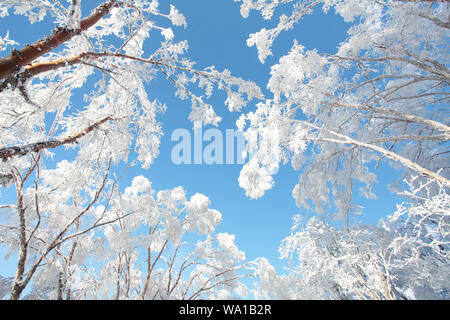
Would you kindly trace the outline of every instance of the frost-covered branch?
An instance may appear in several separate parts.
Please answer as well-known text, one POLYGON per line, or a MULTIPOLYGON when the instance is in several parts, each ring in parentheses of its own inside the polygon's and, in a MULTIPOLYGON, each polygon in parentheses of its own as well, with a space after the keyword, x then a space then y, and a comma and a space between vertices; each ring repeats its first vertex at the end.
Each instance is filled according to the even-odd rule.
MULTIPOLYGON (((431 6, 420 1, 409 3, 402 1, 323 1, 318 5, 313 1, 278 1, 274 0, 260 1, 246 0, 241 2, 241 13, 245 18, 251 9, 258 10, 268 20, 275 18, 275 7, 292 4, 292 16, 310 6, 309 14, 319 9, 327 14, 331 8, 345 21, 351 23, 347 38, 341 42, 334 52, 319 52, 315 49, 309 51, 296 38, 291 49, 271 67, 271 76, 267 85, 274 97, 257 105, 257 110, 241 116, 237 125, 244 133, 248 142, 247 153, 253 155, 240 173, 239 184, 250 197, 258 198, 274 185, 273 177, 281 165, 289 161, 294 169, 301 171, 300 180, 292 192, 298 206, 309 208, 313 202, 317 214, 322 215, 328 205, 335 205, 338 210, 336 218, 346 220, 353 207, 353 192, 355 184, 362 184, 361 194, 368 198, 375 198, 374 186, 380 162, 385 161, 403 172, 404 176, 419 174, 425 179, 435 179, 444 185, 449 186, 448 145, 450 134, 448 112, 450 73, 445 51, 442 46, 448 36, 447 26, 449 7, 445 1, 437 2, 431 6)), ((274 42, 274 38, 266 37, 273 30, 287 30, 293 28, 287 16, 281 14, 278 26, 274 29, 263 28, 248 38, 257 46, 259 58, 266 56, 274 42)))
POLYGON ((22 146, 17 146, 2 148, 0 150, 0 159, 4 159, 2 160, 5 161, 9 158, 17 156, 23 156, 28 154, 32 152, 38 152, 45 149, 51 149, 56 148, 63 145, 75 143, 77 142, 77 140, 88 134, 95 129, 96 129, 105 122, 113 120, 110 116, 105 118, 100 120, 83 130, 70 136, 66 137, 62 139, 37 142, 22 146))
MULTIPOLYGON (((358 105, 343 103, 335 102, 337 103, 324 103, 332 107, 341 107, 360 110, 368 111, 372 113, 378 114, 382 114, 395 117, 399 119, 403 119, 405 121, 417 123, 443 132, 446 136, 450 135, 450 127, 447 125, 434 120, 422 118, 422 117, 405 113, 390 109, 380 108, 381 107, 373 108, 368 106, 362 105, 358 105)), ((415 98, 414 96, 410 98, 415 98)))
POLYGON ((277 274, 267 260, 263 259, 255 262, 255 274, 260 280, 257 293, 265 298, 300 299, 373 299, 380 300, 403 299, 448 299, 449 254, 448 249, 450 245, 449 220, 449 196, 444 188, 431 179, 424 185, 417 185, 417 178, 405 182, 412 188, 403 194, 408 195, 409 201, 399 206, 395 212, 379 222, 378 226, 362 225, 355 225, 346 230, 327 224, 315 217, 306 221, 299 216, 295 217, 291 234, 283 240, 280 250, 280 257, 291 262, 289 273, 285 275, 277 274), (435 195, 430 195, 431 187, 439 189, 435 195))
MULTIPOLYGON (((405 136, 401 137, 391 137, 374 141, 364 142, 358 141, 348 136, 326 129, 319 128, 305 121, 300 121, 303 125, 324 131, 336 137, 334 138, 318 137, 320 138, 305 137, 304 140, 331 142, 341 144, 350 144, 355 146, 373 150, 395 161, 399 162, 405 166, 430 179, 438 181, 450 188, 450 180, 422 167, 416 163, 397 154, 376 145, 378 143, 390 141, 413 140, 420 140, 420 137, 405 136)), ((438 140, 449 141, 449 135, 441 135, 439 136, 432 136, 424 137, 423 140, 438 140)))
MULTIPOLYGON (((1 203, 1 243, 7 251, 19 253, 19 266, 11 298, 18 299, 26 286, 32 298, 77 299, 88 298, 185 298, 196 292, 195 298, 241 296, 244 291, 239 280, 244 271, 242 263, 245 255, 235 247, 233 235, 212 233, 220 220, 220 212, 208 208, 209 201, 204 195, 194 195, 188 202, 181 187, 161 192, 155 197, 146 187, 151 183, 141 176, 134 179, 132 185, 123 192, 117 187, 120 176, 110 179, 121 167, 139 163, 147 169, 158 155, 162 129, 156 115, 165 110, 164 98, 167 92, 149 92, 149 84, 159 72, 175 89, 175 96, 192 101, 192 111, 189 118, 195 125, 218 124, 220 118, 208 101, 216 88, 228 94, 225 103, 230 111, 240 111, 250 100, 262 98, 261 90, 252 82, 233 76, 229 70, 218 71, 215 67, 194 68, 195 62, 186 57, 188 41, 173 42, 174 32, 171 27, 187 26, 186 18, 171 4, 167 12, 160 12, 157 1, 105 1, 86 18, 81 17, 82 0, 69 1, 67 8, 59 1, 29 1, 13 0, 0 3, 0 12, 26 15, 31 23, 41 21, 48 11, 58 28, 46 38, 14 51, 0 62, 0 159, 0 183, 6 187, 13 181, 17 187, 17 204, 1 203), (181 241, 184 234, 198 232, 200 239, 195 243, 181 241), (92 269, 88 262, 90 256, 101 257, 104 264, 92 269), (139 260, 142 253, 148 269, 141 273, 139 260), (80 146, 67 153, 58 146, 69 146, 75 143, 80 146), (83 89, 85 105, 73 102, 83 89), (136 236, 137 229, 142 226, 148 228, 149 234, 136 236), (152 32, 158 32, 164 40, 148 47, 147 42, 160 40, 152 32), (36 160, 46 165, 36 169, 36 160)), ((18 44, 7 35, 0 42, 1 47, 18 44)))
POLYGON ((111 9, 121 4, 116 0, 110 0, 101 5, 88 17, 80 21, 80 28, 75 30, 70 28, 57 28, 54 33, 43 40, 38 41, 19 50, 15 50, 8 56, 6 58, 0 59, 0 79, 5 78, 13 74, 13 72, 34 62, 36 59, 53 50, 65 42, 71 39, 77 35, 93 26, 105 16, 110 13, 111 9))
MULTIPOLYGON (((93 204, 97 202, 105 187, 111 164, 108 165, 107 172, 93 198, 86 207, 82 210, 60 230, 54 236, 47 241, 44 241, 44 247, 37 255, 36 259, 25 274, 25 269, 31 247, 31 242, 36 231, 41 224, 42 217, 39 211, 40 204, 37 202, 33 203, 38 217, 38 221, 27 241, 26 236, 26 229, 27 223, 25 219, 25 209, 23 203, 23 186, 28 176, 38 164, 40 159, 38 157, 34 166, 30 167, 19 185, 19 178, 15 178, 18 204, 17 209, 20 220, 20 225, 19 236, 21 245, 19 261, 14 282, 10 296, 11 301, 19 299, 23 291, 27 286, 40 266, 42 261, 47 258, 50 253, 61 244, 73 236, 63 237, 71 226, 90 210, 93 204)), ((35 190, 35 201, 39 201, 37 195, 35 190)), ((94 227, 90 227, 89 230, 99 226, 94 224, 94 227)), ((75 236, 83 234, 85 232, 79 232, 75 236)))

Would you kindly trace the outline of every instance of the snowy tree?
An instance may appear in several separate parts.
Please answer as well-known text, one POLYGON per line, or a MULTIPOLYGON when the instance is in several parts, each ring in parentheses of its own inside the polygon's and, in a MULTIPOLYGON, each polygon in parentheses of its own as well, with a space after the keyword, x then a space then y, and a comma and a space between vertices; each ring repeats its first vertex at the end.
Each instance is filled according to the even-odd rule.
POLYGON ((447 44, 449 33, 449 1, 403 1, 385 0, 381 1, 363 0, 321 1, 235 0, 241 3, 241 15, 246 18, 252 10, 259 10, 264 19, 271 20, 279 6, 292 5, 291 15, 281 14, 277 26, 263 29, 248 36, 247 45, 256 47, 260 61, 264 63, 271 53, 271 48, 280 33, 290 29, 306 15, 318 10, 333 11, 351 24, 347 38, 337 48, 336 52, 321 52, 305 49, 299 38, 295 40, 289 52, 280 58, 278 63, 271 67, 271 76, 267 86, 273 96, 258 104, 256 111, 242 115, 237 124, 245 133, 248 143, 248 153, 253 155, 241 171, 239 183, 249 197, 258 198, 274 185, 273 177, 282 163, 291 162, 293 168, 301 171, 300 178, 292 193, 298 206, 308 208, 313 204, 316 213, 325 218, 326 208, 333 204, 339 210, 331 219, 339 218, 348 227, 351 216, 359 211, 353 202, 353 192, 359 189, 361 195, 370 199, 375 197, 374 184, 377 179, 376 170, 382 160, 407 174, 419 174, 425 180, 430 178, 449 188, 448 145, 450 134, 447 114, 449 77, 447 44))
MULTIPOLYGON (((159 13, 157 1, 117 1, 111 0, 99 5, 89 16, 78 22, 81 1, 73 1, 69 11, 50 1, 5 1, 0 6, 2 13, 7 15, 9 7, 15 7, 14 12, 28 15, 30 22, 43 19, 48 12, 61 27, 56 28, 51 35, 19 50, 13 49, 10 55, 0 61, 0 91, 2 95, 2 148, 0 152, 0 159, 7 159, 76 142, 80 144, 79 158, 89 158, 93 150, 97 150, 99 162, 111 158, 116 162, 125 158, 132 145, 138 154, 138 159, 145 167, 149 166, 157 155, 161 130, 154 117, 166 107, 157 100, 151 101, 144 86, 161 72, 176 89, 175 94, 181 98, 192 100, 192 111, 190 118, 197 126, 203 124, 217 124, 220 120, 210 104, 204 102, 202 96, 194 94, 189 86, 196 85, 204 90, 207 97, 211 96, 215 85, 229 95, 240 99, 228 98, 227 103, 230 110, 238 110, 246 103, 245 94, 249 100, 262 96, 256 84, 232 76, 228 70, 219 72, 213 66, 200 70, 194 69, 194 62, 183 56, 188 48, 187 41, 172 43, 173 32, 170 28, 160 26, 162 18, 177 26, 186 26, 186 21, 175 7, 171 5, 169 14, 159 13), (87 79, 97 80, 95 87, 85 98, 87 106, 72 106, 70 99, 75 89, 85 86, 87 79), (164 39, 156 50, 149 52, 143 47, 152 30, 160 32, 164 39), (42 123, 54 120, 50 128, 42 128, 42 123), (239 101, 241 105, 235 105, 234 101, 239 101)), ((10 41, 2 40, 4 46, 11 45, 10 41)), ((2 171, 9 171, 7 166, 2 171)))
MULTIPOLYGON (((112 190, 108 205, 95 205, 89 217, 79 217, 73 228, 76 232, 65 236, 45 258, 46 262, 36 272, 31 291, 25 298, 42 299, 169 299, 228 298, 245 295, 245 289, 238 279, 248 276, 243 263, 246 255, 235 246, 233 235, 224 233, 214 234, 215 227, 221 222, 221 214, 216 210, 209 208, 209 199, 201 194, 195 194, 188 200, 182 187, 160 191, 155 194, 150 181, 141 175, 134 178, 130 186, 122 193, 112 190), (90 220, 95 225, 105 224, 103 229, 84 228, 85 222, 90 220), (195 232, 199 235, 195 243, 195 232)), ((41 252, 43 245, 53 237, 51 230, 44 230, 40 233, 35 233, 30 241, 30 251, 41 252)), ((41 216, 41 224, 50 225, 50 221, 55 219, 55 213, 47 215, 47 224, 41 216)))
POLYGON ((278 274, 267 260, 262 259, 255 264, 254 268, 260 279, 256 293, 259 297, 285 299, 442 299, 449 300, 450 255, 449 257, 450 235, 449 231, 450 219, 449 197, 442 187, 438 187, 440 191, 435 195, 431 195, 431 182, 418 186, 417 181, 409 183, 412 190, 404 194, 410 198, 410 202, 400 205, 395 213, 380 221, 379 226, 355 225, 348 230, 343 230, 325 223, 314 217, 302 226, 302 217, 295 217, 291 235, 284 240, 280 248, 280 257, 292 260, 292 266, 287 276, 278 274), (429 195, 424 198, 418 195, 424 191, 429 195))
POLYGON ((280 258, 291 259, 287 273, 278 273, 266 258, 260 258, 252 265, 258 280, 254 294, 259 298, 293 299, 448 299, 449 277, 449 167, 448 144, 450 129, 448 125, 449 77, 447 44, 449 33, 449 1, 419 1, 285 0, 234 0, 241 3, 241 15, 246 19, 252 10, 259 11, 264 19, 272 20, 280 7, 284 10, 273 28, 263 28, 249 36, 246 45, 256 47, 260 62, 265 63, 279 34, 294 28, 304 16, 320 10, 328 14, 331 9, 345 21, 351 23, 347 38, 339 44, 335 52, 322 52, 306 49, 298 38, 294 40, 291 49, 272 67, 267 87, 273 95, 257 105, 256 111, 241 116, 236 125, 246 134, 248 154, 252 155, 241 171, 239 183, 249 197, 259 198, 275 184, 273 177, 281 165, 290 161, 293 168, 301 171, 299 181, 292 192, 298 206, 309 209, 313 205, 316 216, 302 224, 305 219, 297 215, 291 234, 280 245, 280 258), (382 161, 403 172, 402 186, 410 191, 400 193, 410 199, 377 226, 352 224, 352 217, 360 213, 361 207, 354 203, 354 192, 359 190, 361 196, 371 199, 375 198, 374 185, 377 180, 377 169, 382 161))
MULTIPOLYGON (((125 201, 130 194, 119 195, 119 182, 123 166, 129 167, 138 163, 147 169, 157 157, 162 130, 156 116, 167 108, 164 103, 150 97, 149 90, 152 79, 165 78, 178 98, 191 100, 192 108, 189 118, 195 127, 210 124, 217 125, 220 118, 207 100, 216 88, 222 90, 228 95, 225 103, 230 111, 238 111, 249 101, 262 96, 255 83, 232 76, 229 70, 218 71, 212 66, 202 69, 194 68, 195 63, 187 58, 188 41, 174 42, 174 27, 187 27, 186 18, 171 4, 167 12, 160 11, 158 0, 108 0, 95 2, 98 6, 83 18, 83 10, 87 3, 80 0, 62 1, 36 1, 9 0, 0 2, 0 17, 12 14, 26 16, 31 24, 49 20, 58 26, 44 38, 18 49, 10 47, 18 45, 7 33, 0 36, 1 51, 11 49, 10 54, 0 58, 0 186, 14 185, 17 203, 1 203, 1 243, 11 255, 18 254, 17 271, 12 284, 11 299, 19 299, 25 289, 32 287, 29 297, 68 298, 95 297, 138 298, 197 298, 205 296, 225 296, 229 289, 239 287, 234 281, 240 277, 233 263, 242 260, 242 253, 234 246, 232 234, 211 234, 221 217, 217 211, 205 210, 206 196, 196 196, 190 201, 176 200, 189 209, 175 213, 177 208, 160 197, 151 201, 156 206, 128 212, 120 201, 125 201), (153 261, 147 272, 146 285, 138 282, 140 257, 134 249, 141 239, 149 248, 147 262, 153 261), (101 274, 92 273, 84 263, 88 256, 100 256, 103 247, 107 261, 101 274), (196 230, 209 237, 186 252, 182 234, 196 230), (142 220, 148 229, 148 240, 135 238, 136 222, 142 220), (109 290, 110 271, 117 275, 116 294, 109 290), (70 157, 65 160, 52 161, 55 154, 64 159, 64 150, 71 150, 70 157), (107 251, 119 243, 124 240, 117 255, 107 251), (78 102, 77 95, 84 94, 84 102, 78 102)), ((7 281, 2 279, 2 293, 7 281)), ((177 189, 174 194, 184 193, 177 189)))
POLYGON ((97 168, 85 162, 75 162, 61 161, 55 170, 46 170, 39 167, 40 159, 37 158, 23 176, 18 170, 13 173, 13 178, 17 196, 17 204, 3 205, 2 223, 0 227, 2 231, 1 241, 10 254, 18 253, 18 264, 10 295, 11 299, 18 299, 40 268, 49 263, 50 255, 55 251, 59 252, 62 245, 74 238, 78 239, 82 235, 94 229, 113 222, 124 217, 119 215, 108 221, 103 217, 94 220, 89 214, 93 206, 104 199, 108 201, 117 184, 117 178, 113 182, 109 177, 111 166, 111 161, 107 168, 97 168), (36 170, 34 181, 28 188, 24 186, 34 170, 36 170), (100 173, 104 171, 104 177, 100 173))
POLYGON ((218 125, 221 119, 208 100, 216 90, 223 90, 228 111, 240 112, 247 103, 264 97, 256 84, 212 67, 200 68, 187 56, 188 41, 175 42, 176 27, 187 27, 186 19, 172 3, 162 11, 157 0, 47 1, 4 0, 0 4, 0 16, 25 15, 31 26, 44 20, 58 26, 44 38, 20 47, 7 30, 0 34, 0 49, 9 54, 0 58, 0 188, 12 186, 16 200, 0 202, 0 246, 7 255, 18 258, 14 277, 0 275, 0 298, 53 299, 228 299, 245 296, 249 290, 240 279, 255 275, 254 297, 285 299, 449 299, 449 172, 448 142, 450 134, 447 115, 449 77, 447 49, 449 22, 449 1, 343 0, 238 0, 244 19, 255 9, 268 21, 273 19, 281 6, 291 14, 280 14, 277 25, 251 34, 246 44, 256 47, 259 61, 265 64, 280 34, 293 28, 306 15, 322 9, 325 13, 332 11, 351 24, 347 37, 333 53, 306 49, 297 38, 290 49, 272 68, 267 86, 269 93, 252 112, 242 113, 236 124, 247 138, 246 155, 250 155, 237 181, 250 198, 259 198, 274 185, 274 176, 281 165, 289 162, 301 175, 292 193, 299 207, 313 208, 318 215, 303 223, 297 216, 290 234, 281 244, 280 256, 291 260, 287 274, 281 274, 263 257, 247 263, 243 252, 236 247, 234 235, 215 232, 223 216, 211 207, 207 196, 197 193, 188 198, 183 186, 157 192, 145 176, 136 176, 125 190, 119 185, 130 166, 150 167, 159 153, 162 128, 156 117, 166 109, 164 102, 151 97, 153 81, 164 79, 177 97, 192 102, 189 118, 195 128, 205 125, 218 125), (374 185, 382 161, 401 171, 408 200, 375 227, 352 223, 352 217, 360 211, 354 200, 354 191, 370 199, 375 198, 374 185), (98 5, 88 15, 84 9, 98 5))

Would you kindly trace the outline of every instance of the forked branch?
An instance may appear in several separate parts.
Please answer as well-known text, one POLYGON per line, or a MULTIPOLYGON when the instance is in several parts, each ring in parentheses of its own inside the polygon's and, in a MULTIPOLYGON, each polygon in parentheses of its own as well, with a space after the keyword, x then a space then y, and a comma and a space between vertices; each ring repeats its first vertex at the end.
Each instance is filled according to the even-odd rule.
POLYGON ((111 0, 101 5, 88 17, 80 21, 80 28, 76 30, 58 27, 53 34, 42 40, 37 41, 31 45, 26 46, 20 50, 13 50, 10 55, 3 59, 0 59, 0 79, 8 77, 21 68, 31 64, 38 58, 51 51, 65 42, 71 39, 77 35, 93 26, 105 16, 110 13, 111 9, 121 4, 116 0, 111 0))

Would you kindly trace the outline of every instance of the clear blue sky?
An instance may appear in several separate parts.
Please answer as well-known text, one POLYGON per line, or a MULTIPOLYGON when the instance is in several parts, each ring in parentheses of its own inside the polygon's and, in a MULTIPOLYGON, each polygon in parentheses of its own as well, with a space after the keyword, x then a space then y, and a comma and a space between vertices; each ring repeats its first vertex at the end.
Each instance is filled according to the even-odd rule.
MULTIPOLYGON (((244 190, 239 187, 237 179, 242 165, 173 165, 170 157, 172 148, 177 143, 170 140, 171 132, 178 128, 192 129, 192 123, 187 120, 190 110, 190 102, 180 100, 173 95, 174 89, 169 81, 157 80, 149 85, 148 90, 151 99, 157 98, 167 104, 167 111, 158 118, 163 125, 164 135, 161 142, 160 155, 148 170, 136 169, 130 170, 121 183, 121 188, 128 186, 133 176, 142 174, 150 179, 155 190, 169 189, 179 185, 183 186, 190 196, 197 192, 207 195, 211 201, 211 207, 218 210, 222 213, 223 220, 216 231, 235 234, 238 247, 246 253, 249 260, 264 255, 281 272, 282 264, 278 259, 278 248, 282 239, 287 236, 292 225, 292 217, 298 213, 311 217, 312 213, 296 207, 291 192, 298 180, 298 172, 291 169, 289 164, 281 168, 275 178, 275 186, 260 199, 252 200, 246 197, 244 190)), ((174 27, 175 40, 189 40, 189 58, 197 62, 197 68, 215 65, 217 70, 229 69, 233 75, 256 82, 270 99, 266 86, 270 73, 270 66, 276 63, 281 55, 287 53, 295 38, 308 49, 316 48, 321 52, 334 52, 337 45, 346 38, 347 24, 339 17, 330 12, 326 15, 317 9, 314 15, 307 16, 294 30, 284 33, 274 42, 274 56, 267 58, 265 65, 258 62, 256 49, 247 47, 246 40, 249 34, 257 31, 262 27, 269 27, 275 25, 277 21, 265 21, 254 11, 247 20, 240 17, 239 4, 231 0, 172 0, 171 2, 185 15, 188 25, 186 29, 174 27)), ((30 26, 23 17, 8 17, 0 21, 0 35, 5 36, 6 30, 10 30, 10 38, 20 42, 20 48, 27 43, 31 43, 49 33, 53 26, 46 21, 30 26)), ((395 207, 395 198, 386 188, 385 179, 391 176, 391 170, 385 168, 378 171, 380 183, 375 187, 379 200, 358 202, 366 207, 363 221, 367 223, 376 223, 380 216, 391 212, 395 207)), ((218 128, 225 134, 225 129, 234 129, 238 113, 230 113, 224 104, 225 94, 217 92, 209 101, 215 109, 217 114, 223 118, 218 128)), ((99 1, 83 1, 84 6, 89 5, 89 10, 82 11, 85 17, 99 1)), ((160 8, 162 12, 169 12, 169 2, 161 1, 160 8)), ((0 275, 5 269, 7 265, 0 261, 0 275)), ((244 112, 251 111, 255 105, 251 105, 243 109, 244 112)), ((0 195, 5 198, 9 192, 3 192, 0 195)), ((153 41, 160 41, 157 34, 153 41)), ((151 39, 148 45, 155 46, 151 39)))

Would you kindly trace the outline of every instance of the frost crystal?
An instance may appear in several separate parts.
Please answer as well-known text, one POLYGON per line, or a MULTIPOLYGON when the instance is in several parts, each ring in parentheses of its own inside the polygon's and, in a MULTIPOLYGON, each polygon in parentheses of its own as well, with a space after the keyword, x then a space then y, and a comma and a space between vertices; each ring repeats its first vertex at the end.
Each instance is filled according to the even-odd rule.
POLYGON ((170 5, 170 10, 169 17, 172 23, 176 26, 181 26, 183 25, 186 29, 187 25, 187 24, 184 16, 172 5, 170 5))

